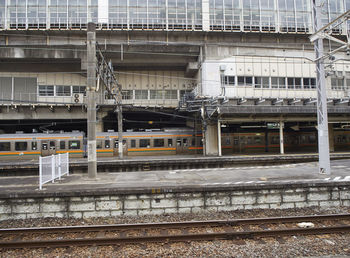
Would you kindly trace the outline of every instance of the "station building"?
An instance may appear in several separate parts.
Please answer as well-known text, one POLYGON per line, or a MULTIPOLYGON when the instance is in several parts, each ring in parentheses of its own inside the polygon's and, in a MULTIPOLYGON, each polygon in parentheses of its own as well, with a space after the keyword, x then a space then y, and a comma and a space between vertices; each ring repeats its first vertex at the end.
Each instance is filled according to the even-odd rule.
MULTIPOLYGON (((316 130, 316 98, 316 73, 314 47, 309 38, 313 31, 312 1, 308 0, 94 0, 65 1, 51 0, 0 0, 0 127, 2 132, 48 128, 55 130, 83 129, 86 122, 85 91, 86 87, 86 31, 88 22, 95 22, 98 47, 113 64, 116 77, 123 90, 124 120, 125 129, 158 128, 169 126, 189 126, 204 131, 205 153, 214 155, 221 154, 220 134, 228 132, 245 132, 275 130, 283 125, 285 130, 316 130), (186 120, 186 116, 199 119, 201 123, 192 123, 193 119, 186 120)), ((345 51, 330 56, 325 60, 330 134, 335 130, 349 128, 350 64, 349 51, 345 51)), ((115 104, 101 83, 98 89, 98 132, 116 128, 115 104)), ((324 0, 321 21, 326 24, 350 9, 350 0, 324 0)), ((346 23, 333 30, 333 35, 343 40, 347 40, 348 28, 346 23)), ((326 52, 338 48, 337 44, 324 40, 326 52)), ((350 137, 344 140, 350 143, 350 137)))

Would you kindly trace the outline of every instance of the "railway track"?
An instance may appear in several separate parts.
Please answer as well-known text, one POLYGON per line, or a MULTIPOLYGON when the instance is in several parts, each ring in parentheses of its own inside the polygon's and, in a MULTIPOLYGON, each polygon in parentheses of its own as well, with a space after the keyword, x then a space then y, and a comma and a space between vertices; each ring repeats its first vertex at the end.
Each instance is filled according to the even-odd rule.
POLYGON ((312 235, 350 232, 350 214, 338 214, 336 215, 323 215, 313 216, 291 217, 262 218, 230 220, 200 221, 161 223, 129 224, 100 225, 84 226, 49 227, 31 228, 22 228, 0 229, 0 249, 27 248, 34 248, 80 246, 105 245, 156 242, 175 242, 186 241, 248 239, 297 235, 312 235), (314 226, 307 228, 301 228, 296 225, 301 222, 312 222, 314 226))

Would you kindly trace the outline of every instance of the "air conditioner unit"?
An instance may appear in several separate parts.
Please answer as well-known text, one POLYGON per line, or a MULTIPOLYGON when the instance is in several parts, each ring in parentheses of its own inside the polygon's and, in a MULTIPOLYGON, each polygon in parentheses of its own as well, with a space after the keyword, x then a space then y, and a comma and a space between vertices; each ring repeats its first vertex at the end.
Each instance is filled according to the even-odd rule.
POLYGON ((84 94, 82 93, 74 93, 72 97, 72 102, 76 104, 83 103, 84 99, 82 98, 84 98, 84 94))

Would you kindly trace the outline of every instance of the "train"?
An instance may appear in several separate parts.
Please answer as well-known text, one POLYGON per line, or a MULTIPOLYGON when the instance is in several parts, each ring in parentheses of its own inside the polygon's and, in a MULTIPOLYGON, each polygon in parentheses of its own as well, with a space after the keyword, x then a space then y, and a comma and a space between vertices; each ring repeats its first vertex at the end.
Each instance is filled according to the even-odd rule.
MULTIPOLYGON (((34 159, 40 156, 45 156, 68 152, 71 157, 81 158, 87 156, 87 139, 84 132, 76 131, 71 132, 45 133, 30 133, 0 134, 0 159, 34 159)), ((190 128, 171 128, 167 129, 148 130, 137 132, 129 131, 123 132, 123 156, 151 155, 168 155, 191 154, 201 154, 203 151, 203 144, 202 133, 199 133, 190 128)), ((279 153, 280 149, 280 144, 279 133, 275 131, 251 131, 247 132, 221 133, 222 153, 225 155, 251 153, 249 154, 262 153, 279 153)), ((313 131, 299 132, 284 132, 284 147, 286 153, 305 152, 317 152, 317 132, 313 131)), ((108 156, 118 156, 118 133, 113 131, 97 133, 96 137, 97 157, 108 156)), ((348 151, 350 146, 350 131, 334 131, 334 143, 335 151, 348 151)))

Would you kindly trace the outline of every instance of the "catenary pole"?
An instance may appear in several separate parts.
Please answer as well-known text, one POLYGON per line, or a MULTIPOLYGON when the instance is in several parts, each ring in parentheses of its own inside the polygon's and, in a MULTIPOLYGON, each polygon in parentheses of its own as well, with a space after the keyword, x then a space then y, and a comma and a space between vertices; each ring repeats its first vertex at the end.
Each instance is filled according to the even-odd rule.
POLYGON ((97 167, 96 144, 96 101, 95 97, 96 95, 95 90, 96 92, 96 30, 95 23, 88 23, 87 38, 87 119, 88 149, 88 178, 92 179, 96 179, 97 175, 97 167))
MULTIPOLYGON (((318 132, 318 140, 319 162, 319 173, 330 175, 331 174, 330 165, 329 142, 328 130, 327 99, 324 65, 323 54, 323 38, 318 38, 314 43, 314 47, 316 55, 316 64, 317 86, 317 110, 318 132)), ((318 31, 322 27, 321 20, 321 5, 320 0, 313 0, 314 31, 318 31)))

